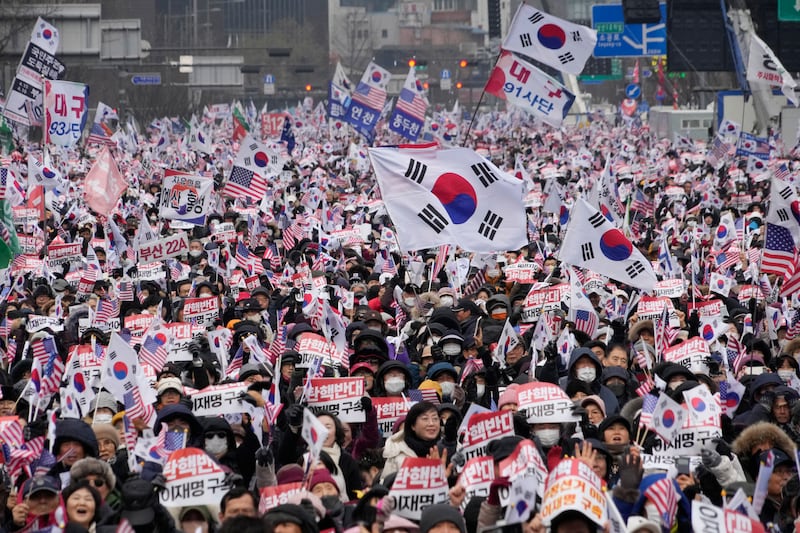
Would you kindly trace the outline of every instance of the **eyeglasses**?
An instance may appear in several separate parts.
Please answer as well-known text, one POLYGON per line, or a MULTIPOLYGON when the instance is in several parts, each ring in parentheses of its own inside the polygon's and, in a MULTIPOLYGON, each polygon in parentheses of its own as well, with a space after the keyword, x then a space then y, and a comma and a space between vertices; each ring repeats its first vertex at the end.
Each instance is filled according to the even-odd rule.
POLYGON ((209 432, 205 433, 205 438, 207 439, 211 439, 215 437, 222 438, 227 438, 227 434, 223 431, 218 431, 220 432, 209 432))
POLYGON ((103 487, 105 484, 105 480, 101 478, 88 479, 87 477, 87 482, 93 485, 95 486, 93 487, 99 488, 103 487))

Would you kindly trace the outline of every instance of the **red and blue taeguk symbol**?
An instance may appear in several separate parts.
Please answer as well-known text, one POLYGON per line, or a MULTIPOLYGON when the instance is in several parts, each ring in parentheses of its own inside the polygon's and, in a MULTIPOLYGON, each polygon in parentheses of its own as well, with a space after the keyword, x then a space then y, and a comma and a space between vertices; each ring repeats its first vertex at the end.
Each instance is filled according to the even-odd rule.
POLYGON ((601 213, 605 218, 611 222, 614 222, 613 216, 612 216, 610 211, 606 205, 601 205, 600 208, 601 213))
POLYGON ((74 374, 73 381, 73 386, 77 392, 82 393, 86 390, 86 386, 84 374, 82 372, 78 372, 74 374))
POLYGON ((454 173, 447 172, 439 176, 431 191, 434 196, 441 202, 453 224, 462 224, 472 217, 477 207, 477 196, 472 186, 466 179, 459 175, 454 173))
POLYGON ((372 70, 374 71, 371 74, 371 80, 375 83, 379 83, 381 82, 383 77, 380 71, 376 70, 372 70))
POLYGON ((564 31, 560 26, 553 24, 545 24, 538 30, 537 35, 539 42, 545 47, 552 50, 557 50, 563 47, 566 41, 566 35, 564 31))
POLYGON ((691 399, 691 405, 694 411, 697 412, 702 412, 706 410, 706 405, 704 401, 699 397, 695 397, 691 399))
POLYGON ((799 224, 800 222, 800 201, 796 200, 790 204, 791 211, 795 219, 799 224))
POLYGON ((730 408, 734 408, 738 406, 740 399, 739 395, 735 392, 729 390, 725 398, 725 403, 726 407, 730 408))
POLYGON ((159 332, 154 335, 154 340, 158 345, 163 346, 167 343, 167 339, 166 335, 162 332, 159 332))
POLYGON ((716 234, 718 239, 722 239, 726 238, 728 234, 728 230, 726 226, 724 225, 720 225, 717 230, 716 234))
POLYGON ((562 226, 566 224, 568 222, 569 218, 569 212, 568 208, 564 205, 562 204, 560 208, 559 215, 559 224, 562 226))
POLYGON ((197 141, 203 144, 205 143, 205 138, 200 131, 197 134, 197 141))
POLYGON ((121 380, 125 379, 128 374, 128 366, 123 362, 116 362, 113 366, 113 373, 116 379, 121 380))
POLYGON ((676 418, 675 413, 670 409, 666 409, 662 417, 662 422, 665 428, 670 428, 674 425, 676 418))
POLYGON ((50 40, 53 36, 53 32, 49 28, 45 28, 42 33, 42 35, 45 39, 50 40))
POLYGON ((710 324, 705 324, 702 328, 701 334, 704 340, 710 342, 714 339, 715 335, 713 326, 710 324))
POLYGON ((614 261, 622 261, 627 259, 631 256, 632 250, 632 245, 619 229, 614 228, 606 231, 602 236, 599 243, 601 251, 607 259, 614 261))
POLYGON ((42 174, 45 178, 50 179, 54 178, 56 176, 55 172, 50 169, 47 167, 43 167, 42 172, 42 174))
POLYGON ((263 168, 267 166, 269 162, 269 157, 263 151, 259 151, 254 154, 253 158, 255 163, 258 167, 263 168))
POLYGON ((717 287, 720 289, 724 289, 726 284, 724 279, 720 279, 717 279, 717 287))
POLYGON ((420 81, 416 79, 415 84, 416 89, 419 93, 423 92, 424 88, 424 87, 420 81))

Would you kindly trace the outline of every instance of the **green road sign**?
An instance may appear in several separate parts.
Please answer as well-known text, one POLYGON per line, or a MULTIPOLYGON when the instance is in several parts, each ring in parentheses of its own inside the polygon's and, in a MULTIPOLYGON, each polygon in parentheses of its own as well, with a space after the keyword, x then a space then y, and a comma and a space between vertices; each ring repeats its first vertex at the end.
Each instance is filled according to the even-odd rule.
POLYGON ((800 22, 800 0, 778 0, 778 20, 786 22, 800 22))

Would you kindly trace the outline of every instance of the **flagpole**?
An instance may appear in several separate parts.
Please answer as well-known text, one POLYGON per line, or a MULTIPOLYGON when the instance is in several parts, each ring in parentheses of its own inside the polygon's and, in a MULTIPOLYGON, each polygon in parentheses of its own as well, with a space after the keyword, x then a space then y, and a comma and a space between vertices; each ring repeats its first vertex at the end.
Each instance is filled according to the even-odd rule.
MULTIPOLYGON (((464 135, 464 138, 462 143, 462 147, 465 147, 469 137, 469 135, 475 120, 479 109, 484 97, 486 93, 486 87, 485 83, 483 88, 478 101, 473 111, 471 119, 467 129, 464 135)), ((502 54, 498 53, 494 61, 492 68, 492 71, 496 66, 498 61, 502 54)), ((490 74, 491 77, 491 71, 490 74)))

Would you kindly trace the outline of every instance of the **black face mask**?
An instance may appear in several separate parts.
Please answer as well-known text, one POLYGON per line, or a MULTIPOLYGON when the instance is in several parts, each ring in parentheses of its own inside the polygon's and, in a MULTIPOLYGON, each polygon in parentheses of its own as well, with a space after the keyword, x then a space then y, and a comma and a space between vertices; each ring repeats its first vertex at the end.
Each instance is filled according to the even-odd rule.
POLYGON ((619 397, 623 395, 624 394, 626 385, 623 383, 618 383, 614 384, 610 384, 606 385, 612 392, 615 396, 619 397))
POLYGON ((325 496, 320 499, 322 504, 328 512, 332 515, 336 515, 338 510, 339 511, 343 509, 343 504, 338 496, 325 496))

